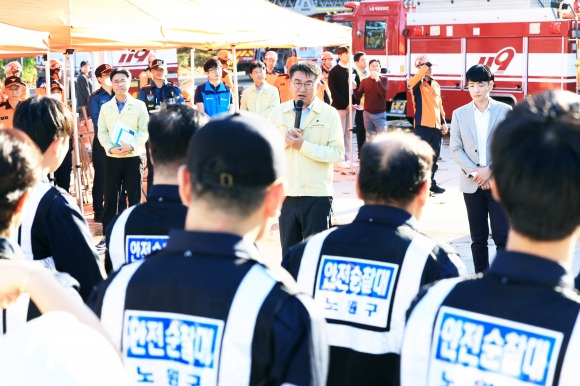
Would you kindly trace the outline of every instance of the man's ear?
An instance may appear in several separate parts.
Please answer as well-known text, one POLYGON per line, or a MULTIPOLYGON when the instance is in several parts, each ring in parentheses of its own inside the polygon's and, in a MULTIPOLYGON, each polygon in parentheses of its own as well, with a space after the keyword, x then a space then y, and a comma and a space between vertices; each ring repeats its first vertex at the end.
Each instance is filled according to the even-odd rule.
POLYGON ((430 187, 431 181, 428 179, 422 183, 417 195, 417 199, 419 204, 421 208, 425 205, 429 196, 430 187))
POLYGON ((185 165, 181 165, 178 170, 178 177, 179 195, 182 202, 185 206, 189 206, 191 199, 191 175, 189 171, 185 165))
POLYGON ((491 189, 492 197, 498 202, 502 201, 501 200, 497 186, 496 186, 494 178, 492 177, 490 182, 491 184, 491 189))
POLYGON ((358 177, 355 181, 355 189, 357 197, 361 200, 364 200, 362 196, 362 194, 360 190, 359 182, 358 177))
POLYGON ((268 218, 275 217, 279 214, 279 211, 285 198, 285 182, 281 180, 277 180, 268 188, 264 202, 265 207, 265 213, 268 218))

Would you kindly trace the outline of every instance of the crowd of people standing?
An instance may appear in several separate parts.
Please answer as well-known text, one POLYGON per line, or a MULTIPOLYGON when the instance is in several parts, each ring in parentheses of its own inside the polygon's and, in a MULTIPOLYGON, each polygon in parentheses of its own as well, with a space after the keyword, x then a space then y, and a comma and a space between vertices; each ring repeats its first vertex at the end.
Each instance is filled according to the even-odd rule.
MULTIPOLYGON (((399 131, 386 132, 384 102, 388 81, 381 73, 381 63, 340 46, 335 66, 307 61, 288 62, 287 73, 276 73, 277 52, 270 51, 249 70, 253 84, 240 95, 240 112, 235 114, 237 99, 228 83, 227 51, 203 64, 208 80, 199 85, 189 107, 178 86, 166 81, 167 67, 161 58, 150 62, 152 80, 134 98, 129 91, 132 76, 128 70, 103 64, 94 70, 100 86, 78 110, 95 121, 95 142, 102 150, 100 164, 102 188, 93 189, 95 221, 100 211, 105 238, 95 247, 86 222, 70 195, 47 180, 68 155, 74 115, 62 100, 37 96, 16 102, 25 85, 16 74, 5 81, 14 118, 0 132, 0 285, 1 325, 6 337, 12 337, 31 320, 49 323, 56 311, 71 314, 97 336, 89 345, 109 348, 79 353, 87 363, 100 363, 100 376, 85 368, 87 385, 93 376, 106 384, 149 383, 164 385, 320 385, 573 384, 580 351, 579 325, 580 299, 571 272, 572 253, 580 232, 580 97, 566 92, 547 92, 527 98, 513 108, 490 98, 494 77, 487 65, 473 65, 465 74, 472 102, 451 113, 451 153, 460 168, 460 185, 467 209, 476 274, 471 276, 454 249, 421 233, 418 224, 430 194, 443 193, 435 178, 442 137, 447 131, 440 89, 433 76, 433 62, 425 55, 416 58, 417 74, 409 81, 416 113, 414 133, 399 131), (351 224, 337 227, 332 223, 333 170, 356 155, 349 143, 355 120, 357 137, 362 130, 355 191, 364 204, 351 224), (283 263, 264 259, 255 244, 278 218, 283 263), (488 217, 498 251, 491 265, 487 248, 488 217), (151 164, 146 200, 141 200, 142 163, 151 164), (98 249, 105 250, 104 269, 100 269, 98 249), (127 196, 129 208, 118 205, 127 196), (352 58, 356 69, 348 71, 352 58)), ((56 362, 73 374, 65 359, 43 357, 35 362, 40 373, 56 362)), ((8 373, 0 373, 0 382, 15 383, 8 373)), ((0 339, 0 357, 10 341, 0 339)), ((20 374, 22 383, 33 374, 20 374)), ((82 71, 77 82, 87 81, 82 71)))

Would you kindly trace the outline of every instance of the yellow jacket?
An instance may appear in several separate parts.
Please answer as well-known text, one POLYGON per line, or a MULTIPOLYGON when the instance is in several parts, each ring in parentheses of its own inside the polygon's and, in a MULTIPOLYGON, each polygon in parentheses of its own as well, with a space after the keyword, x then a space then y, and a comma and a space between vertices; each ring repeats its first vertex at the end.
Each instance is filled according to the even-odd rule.
POLYGON ((277 88, 265 82, 264 82, 259 93, 257 91, 255 85, 252 85, 243 91, 241 97, 241 103, 240 110, 253 112, 260 115, 264 118, 267 119, 272 109, 280 104, 280 96, 277 88))
MULTIPOLYGON (((287 195, 295 197, 302 196, 310 196, 319 197, 333 195, 333 163, 341 161, 344 155, 343 133, 338 112, 332 107, 315 97, 301 126, 304 140, 300 151, 285 145, 286 159, 286 178, 288 182, 287 195)), ((286 131, 294 127, 295 116, 293 99, 280 105, 272 110, 268 119, 278 130, 281 136, 285 136, 286 131)))
POLYGON ((148 131, 147 127, 149 119, 149 115, 145 103, 128 95, 123 110, 119 113, 115 97, 101 106, 98 122, 98 139, 106 152, 107 156, 117 158, 125 158, 138 156, 145 152, 145 143, 148 138, 148 131), (116 126, 119 120, 126 126, 135 131, 135 142, 133 151, 125 155, 111 154, 108 150, 117 146, 113 141, 115 136, 116 126))

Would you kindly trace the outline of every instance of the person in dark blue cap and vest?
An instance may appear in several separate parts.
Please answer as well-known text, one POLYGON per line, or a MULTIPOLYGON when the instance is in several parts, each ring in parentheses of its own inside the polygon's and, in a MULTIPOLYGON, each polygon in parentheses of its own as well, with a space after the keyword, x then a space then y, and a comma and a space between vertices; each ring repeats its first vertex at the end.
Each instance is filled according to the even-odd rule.
POLYGON ((298 294, 295 281, 278 264, 271 264, 261 257, 254 244, 268 228, 269 220, 277 214, 284 196, 284 145, 272 125, 255 115, 223 114, 195 132, 189 146, 186 164, 179 169, 179 190, 182 201, 188 206, 185 229, 172 231, 165 249, 138 262, 124 266, 101 286, 90 303, 122 354, 126 368, 133 380, 166 385, 178 378, 194 384, 244 385, 263 384, 326 385, 328 348, 325 338, 325 322, 312 303, 312 299, 298 294))

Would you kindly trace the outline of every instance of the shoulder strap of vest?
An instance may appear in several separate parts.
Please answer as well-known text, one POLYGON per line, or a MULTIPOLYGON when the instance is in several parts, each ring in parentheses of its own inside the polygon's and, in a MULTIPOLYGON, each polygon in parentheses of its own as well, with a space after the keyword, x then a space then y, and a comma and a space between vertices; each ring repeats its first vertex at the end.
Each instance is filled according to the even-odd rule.
POLYGON ((300 264, 297 279, 298 286, 300 290, 313 297, 316 277, 316 271, 318 267, 322 247, 329 234, 338 228, 335 227, 319 233, 311 238, 307 241, 300 264))

